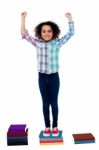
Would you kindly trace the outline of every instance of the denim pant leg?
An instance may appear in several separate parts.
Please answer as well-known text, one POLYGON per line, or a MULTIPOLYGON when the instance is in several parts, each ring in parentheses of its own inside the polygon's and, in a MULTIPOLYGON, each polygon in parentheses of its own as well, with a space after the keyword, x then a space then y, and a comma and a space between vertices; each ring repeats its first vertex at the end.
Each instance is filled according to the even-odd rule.
POLYGON ((50 112, 49 105, 50 107, 49 98, 49 93, 48 84, 46 82, 46 75, 44 74, 40 74, 39 72, 39 87, 42 98, 43 106, 43 113, 44 117, 45 127, 50 127, 50 112))
POLYGON ((53 128, 58 126, 58 110, 59 112, 58 107, 58 97, 60 82, 58 73, 54 74, 53 74, 50 79, 49 90, 50 94, 49 92, 50 97, 49 95, 50 99, 50 102, 52 110, 53 123, 52 126, 53 128))

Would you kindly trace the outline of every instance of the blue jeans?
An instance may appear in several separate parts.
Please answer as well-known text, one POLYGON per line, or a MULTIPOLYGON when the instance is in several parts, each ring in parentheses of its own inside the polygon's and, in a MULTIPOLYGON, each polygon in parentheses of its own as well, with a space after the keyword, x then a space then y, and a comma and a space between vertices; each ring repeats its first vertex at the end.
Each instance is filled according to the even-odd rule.
POLYGON ((38 79, 40 92, 42 97, 43 107, 43 112, 45 124, 46 127, 50 127, 50 111, 49 106, 51 106, 53 121, 52 127, 55 128, 53 127, 57 127, 58 117, 58 95, 60 83, 59 75, 57 71, 57 73, 50 74, 46 74, 42 73, 39 72, 39 77, 38 79))

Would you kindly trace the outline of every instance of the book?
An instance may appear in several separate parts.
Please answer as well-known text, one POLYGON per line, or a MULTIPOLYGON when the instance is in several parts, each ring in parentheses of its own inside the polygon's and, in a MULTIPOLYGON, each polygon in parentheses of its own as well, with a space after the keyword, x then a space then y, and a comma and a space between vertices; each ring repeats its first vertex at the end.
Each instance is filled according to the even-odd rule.
POLYGON ((61 142, 56 142, 52 143, 40 143, 40 145, 63 145, 65 143, 61 142))
POLYGON ((25 145, 28 145, 28 141, 24 140, 26 141, 22 140, 24 141, 7 141, 7 145, 10 146, 25 145))
POLYGON ((83 133, 81 134, 73 134, 74 140, 76 141, 89 140, 95 140, 95 137, 91 134, 93 133, 83 133))
POLYGON ((63 142, 63 140, 53 140, 49 141, 40 141, 40 143, 56 143, 63 142))
POLYGON ((82 133, 80 134, 73 134, 74 142, 76 144, 84 144, 91 143, 95 143, 95 138, 92 133, 82 133))
POLYGON ((82 140, 84 141, 74 141, 75 144, 84 144, 91 143, 95 143, 95 140, 84 140, 86 141, 82 140))
POLYGON ((10 140, 8 141, 13 140, 27 140, 27 136, 15 136, 11 137, 7 137, 7 140, 10 140))
POLYGON ((25 132, 16 132, 12 131, 14 132, 9 132, 8 130, 7 135, 7 136, 11 137, 16 136, 28 136, 28 127, 25 132))
POLYGON ((9 129, 8 127, 7 136, 7 144, 8 146, 19 145, 28 145, 28 128, 26 128, 26 124, 12 124, 14 125, 10 125, 9 129))
POLYGON ((62 131, 60 129, 59 134, 58 136, 52 136, 52 130, 51 133, 49 136, 45 136, 43 135, 43 131, 40 132, 39 137, 41 139, 47 139, 51 138, 52 139, 61 138, 62 136, 62 131))
POLYGON ((52 145, 63 144, 63 140, 62 131, 62 130, 59 131, 59 135, 57 136, 53 136, 52 134, 52 130, 49 136, 45 136, 43 135, 43 131, 40 132, 39 137, 39 141, 40 145, 52 145))
POLYGON ((12 126, 11 124, 8 130, 10 132, 25 132, 26 130, 26 124, 13 124, 12 126))
POLYGON ((40 141, 53 141, 51 140, 56 141, 63 140, 63 137, 59 138, 40 138, 40 141))

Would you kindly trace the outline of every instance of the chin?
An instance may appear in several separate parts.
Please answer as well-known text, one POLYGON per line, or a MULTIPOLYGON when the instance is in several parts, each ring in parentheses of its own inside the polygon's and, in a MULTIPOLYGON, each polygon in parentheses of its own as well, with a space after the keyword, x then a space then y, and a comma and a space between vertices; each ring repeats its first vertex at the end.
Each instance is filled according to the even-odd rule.
POLYGON ((50 41, 52 39, 45 39, 45 41, 50 41))

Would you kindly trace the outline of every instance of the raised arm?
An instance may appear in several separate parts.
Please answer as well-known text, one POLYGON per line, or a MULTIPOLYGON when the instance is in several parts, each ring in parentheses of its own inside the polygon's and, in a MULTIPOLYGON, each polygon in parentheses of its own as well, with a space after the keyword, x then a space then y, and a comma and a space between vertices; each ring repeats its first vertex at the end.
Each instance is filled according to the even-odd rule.
POLYGON ((68 22, 72 22, 73 20, 71 13, 67 12, 68 13, 65 13, 66 18, 67 16, 68 22))
POLYGON ((36 47, 37 47, 39 42, 38 41, 38 40, 32 37, 28 32, 25 26, 25 22, 27 14, 27 12, 22 12, 21 15, 21 31, 22 39, 25 39, 30 43, 36 47))
POLYGON ((66 18, 68 19, 68 23, 69 27, 68 31, 64 36, 59 39, 58 38, 58 42, 59 46, 61 46, 67 42, 74 34, 74 24, 71 13, 67 12, 68 13, 65 13, 66 18))
POLYGON ((21 35, 23 36, 26 31, 25 25, 25 21, 27 14, 27 12, 22 12, 21 15, 21 35))

